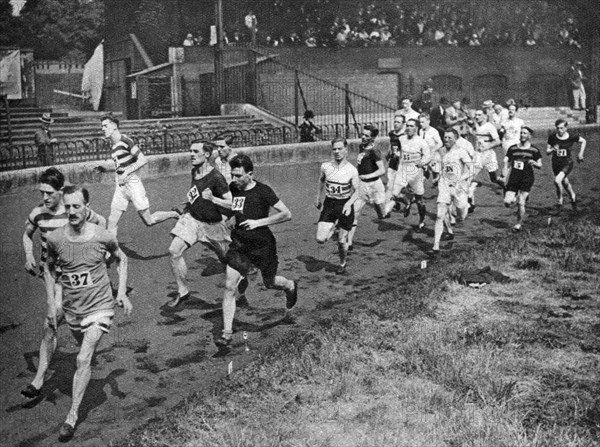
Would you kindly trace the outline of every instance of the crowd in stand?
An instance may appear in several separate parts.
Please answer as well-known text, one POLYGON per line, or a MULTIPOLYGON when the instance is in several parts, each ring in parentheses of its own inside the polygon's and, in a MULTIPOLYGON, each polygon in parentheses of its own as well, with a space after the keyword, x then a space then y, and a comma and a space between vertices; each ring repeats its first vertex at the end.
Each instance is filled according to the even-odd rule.
MULTIPOLYGON (((275 46, 289 46, 293 45, 313 47, 322 46, 332 47, 393 46, 541 46, 546 45, 580 47, 582 39, 574 7, 570 10, 564 2, 530 1, 468 2, 464 1, 436 2, 432 1, 412 2, 389 0, 345 2, 337 0, 318 0, 299 2, 288 0, 273 0, 268 9, 256 12, 259 44, 275 46)), ((242 19, 227 25, 228 36, 238 36, 230 41, 237 41, 246 36, 244 23, 242 19)))

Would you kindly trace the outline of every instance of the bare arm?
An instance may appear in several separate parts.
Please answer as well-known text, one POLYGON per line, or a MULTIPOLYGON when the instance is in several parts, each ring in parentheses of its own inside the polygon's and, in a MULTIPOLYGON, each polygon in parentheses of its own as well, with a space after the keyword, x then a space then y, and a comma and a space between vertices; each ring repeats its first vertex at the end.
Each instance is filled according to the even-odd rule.
POLYGON ((126 293, 127 289, 128 269, 128 259, 124 253, 120 249, 117 245, 111 253, 117 263, 117 270, 119 278, 117 297, 116 301, 119 306, 123 307, 125 315, 131 315, 132 305, 126 293))
POLYGON ((317 209, 320 209, 322 204, 322 198, 323 192, 325 185, 325 174, 321 169, 321 174, 320 178, 318 182, 316 198, 315 205, 317 209))
POLYGON ((292 215, 290 211, 284 203, 280 199, 272 208, 277 212, 264 218, 255 220, 249 219, 245 221, 240 224, 241 227, 247 230, 252 230, 256 228, 282 223, 291 220, 292 215))
POLYGON ((584 157, 584 154, 587 142, 585 138, 581 137, 579 137, 579 142, 581 145, 578 157, 578 161, 580 162, 583 161, 584 157))
POLYGON ((33 242, 32 238, 37 228, 28 221, 22 238, 24 251, 26 257, 25 270, 29 273, 35 276, 37 273, 35 270, 37 266, 33 251, 33 242))

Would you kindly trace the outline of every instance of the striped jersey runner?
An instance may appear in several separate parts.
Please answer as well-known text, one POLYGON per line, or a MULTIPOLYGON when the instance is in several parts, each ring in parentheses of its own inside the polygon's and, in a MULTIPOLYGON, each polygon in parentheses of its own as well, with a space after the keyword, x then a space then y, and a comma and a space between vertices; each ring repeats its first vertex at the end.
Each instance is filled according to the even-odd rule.
POLYGON ((137 161, 140 150, 138 146, 129 138, 123 135, 122 135, 120 141, 113 145, 112 149, 113 151, 111 157, 115 164, 116 174, 123 174, 126 168, 137 161))

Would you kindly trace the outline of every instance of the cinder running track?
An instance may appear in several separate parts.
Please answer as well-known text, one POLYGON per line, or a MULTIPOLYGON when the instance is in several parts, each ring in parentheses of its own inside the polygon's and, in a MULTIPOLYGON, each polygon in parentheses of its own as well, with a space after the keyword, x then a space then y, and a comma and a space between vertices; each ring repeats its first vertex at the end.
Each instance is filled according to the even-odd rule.
MULTIPOLYGON (((290 324, 303 325, 316 315, 319 303, 351 300, 355 294, 370 293, 382 286, 388 272, 401 270, 421 263, 432 244, 436 192, 428 187, 425 194, 429 217, 425 234, 413 232, 417 223, 416 208, 407 220, 394 212, 391 219, 379 222, 369 207, 362 216, 346 276, 336 276, 333 271, 337 263, 336 244, 332 242, 320 248, 314 240, 318 213, 313 204, 318 173, 318 163, 256 168, 256 178, 271 185, 292 211, 293 221, 272 227, 278 240, 281 274, 300 281, 300 299, 290 318, 285 318, 283 294, 263 289, 260 277, 252 277, 248 294, 250 308, 238 310, 236 317, 236 340, 230 352, 219 353, 213 342, 221 327, 220 305, 224 280, 223 270, 212 253, 195 246, 186 254, 192 297, 173 313, 163 306, 176 291, 169 264, 168 249, 173 220, 147 229, 131 207, 123 218, 119 230, 119 240, 130 259, 129 284, 135 313, 127 320, 119 309, 111 334, 103 339, 95 359, 91 380, 82 405, 80 419, 72 446, 106 445, 109 441, 121 438, 140 423, 160 414, 194 392, 205 392, 218 380, 226 376, 229 362, 233 362, 234 373, 253 358, 272 337, 284 334, 290 324), (242 331, 248 332, 250 352, 244 350, 242 331)), ((58 346, 43 393, 44 399, 27 409, 18 391, 33 379, 45 310, 45 296, 42 281, 25 274, 21 238, 28 213, 39 201, 39 194, 33 189, 0 196, 0 279, 0 437, 2 445, 43 446, 56 445, 58 430, 68 411, 77 350, 67 329, 61 326, 58 346)), ((463 225, 456 229, 457 238, 451 243, 442 243, 442 263, 444 250, 478 245, 491 236, 507 234, 514 223, 514 211, 503 208, 500 192, 485 179, 484 185, 477 191, 478 207, 463 225)), ((529 204, 530 212, 525 228, 546 224, 555 200, 549 158, 544 156, 544 169, 538 174, 529 204)), ((570 177, 580 197, 581 213, 598 197, 598 140, 589 142, 586 163, 576 166, 570 177)), ((144 181, 153 210, 167 210, 184 200, 189 184, 188 174, 144 181)), ((89 185, 94 209, 107 217, 113 191, 110 185, 89 185)), ((571 212, 564 210, 555 219, 567 219, 571 212)))

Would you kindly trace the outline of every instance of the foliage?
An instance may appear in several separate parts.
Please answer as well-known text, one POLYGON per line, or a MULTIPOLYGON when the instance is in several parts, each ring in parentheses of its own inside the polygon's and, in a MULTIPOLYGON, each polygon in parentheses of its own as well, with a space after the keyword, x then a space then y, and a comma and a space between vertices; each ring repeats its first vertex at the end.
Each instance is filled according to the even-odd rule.
POLYGON ((92 54, 94 49, 102 39, 104 28, 104 2, 100 0, 83 1, 77 0, 28 0, 23 8, 19 17, 11 17, 10 0, 0 0, 0 29, 7 27, 11 33, 0 32, 0 43, 6 45, 16 45, 33 49, 36 59, 44 59, 55 60, 59 59, 83 62, 92 54))

